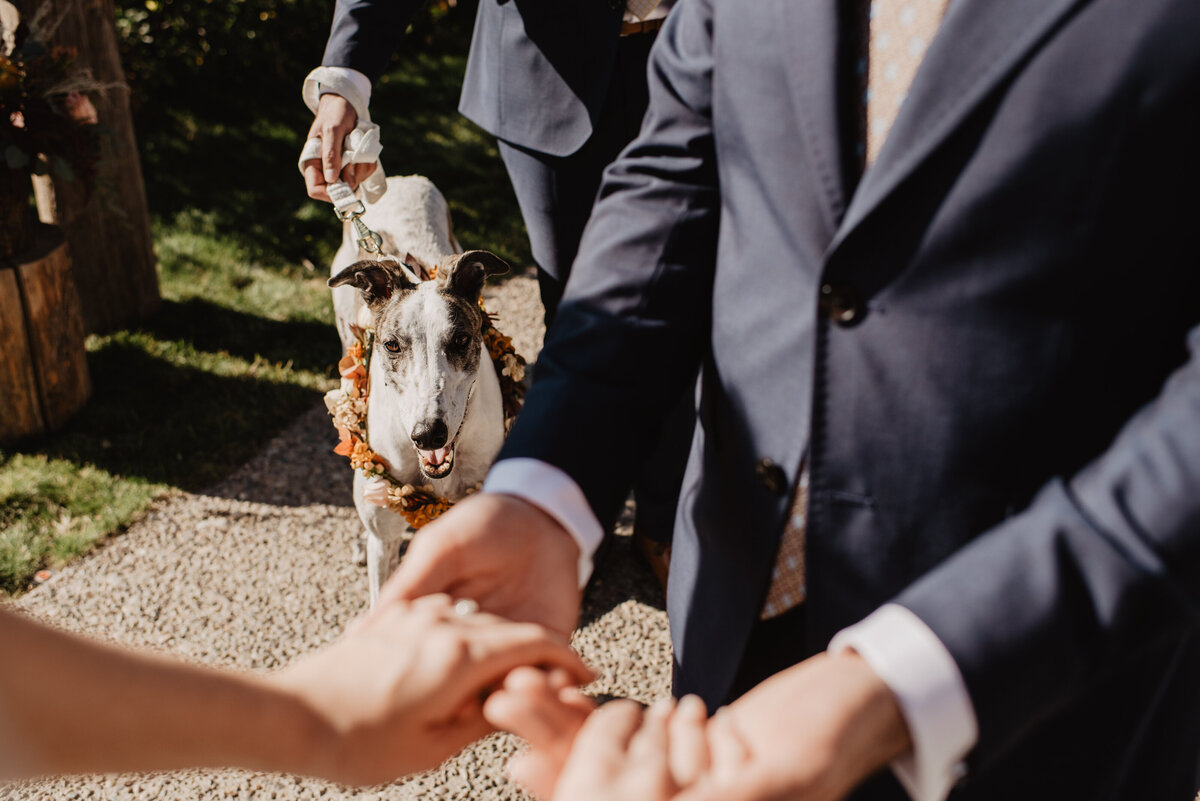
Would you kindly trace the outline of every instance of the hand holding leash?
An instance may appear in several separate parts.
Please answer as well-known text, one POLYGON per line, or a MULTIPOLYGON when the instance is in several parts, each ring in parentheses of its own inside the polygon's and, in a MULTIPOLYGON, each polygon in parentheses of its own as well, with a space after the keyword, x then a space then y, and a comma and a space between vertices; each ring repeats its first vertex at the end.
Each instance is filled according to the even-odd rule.
POLYGON ((355 85, 336 70, 319 66, 306 77, 302 91, 305 103, 316 116, 299 159, 299 169, 304 176, 309 195, 315 199, 328 200, 327 186, 341 178, 354 189, 361 185, 366 202, 374 202, 387 191, 385 173, 379 160, 381 149, 379 126, 371 122, 366 99, 355 85))

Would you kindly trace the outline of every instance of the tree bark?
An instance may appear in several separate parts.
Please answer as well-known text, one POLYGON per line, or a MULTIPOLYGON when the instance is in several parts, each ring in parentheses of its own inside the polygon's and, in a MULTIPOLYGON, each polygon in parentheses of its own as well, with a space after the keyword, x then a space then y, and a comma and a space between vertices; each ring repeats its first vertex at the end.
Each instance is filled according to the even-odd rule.
POLYGON ((39 224, 32 247, 13 264, 0 264, 0 354, 3 364, 0 379, 0 440, 9 440, 60 428, 85 404, 91 392, 79 298, 71 273, 71 262, 62 232, 55 227, 39 224))
POLYGON ((29 350, 29 343, 16 274, 14 269, 0 269, 0 443, 45 430, 45 422, 29 350))
MULTIPOLYGON (((114 0, 49 0, 53 9, 52 19, 63 19, 46 43, 76 49, 78 67, 89 69, 94 79, 109 88, 93 99, 104 134, 99 172, 94 190, 88 198, 78 182, 41 178, 35 181, 39 215, 44 222, 56 223, 64 229, 72 256, 73 271, 81 299, 84 322, 87 332, 102 333, 124 327, 155 312, 161 302, 145 192, 130 109, 129 92, 119 57, 115 28, 114 0)), ((27 15, 31 1, 26 0, 24 11, 27 15)))

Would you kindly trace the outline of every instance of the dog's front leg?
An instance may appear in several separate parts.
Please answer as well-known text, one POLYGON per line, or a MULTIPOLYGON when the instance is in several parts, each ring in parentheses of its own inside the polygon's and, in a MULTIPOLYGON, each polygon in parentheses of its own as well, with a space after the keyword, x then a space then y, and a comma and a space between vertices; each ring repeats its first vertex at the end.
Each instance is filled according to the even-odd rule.
POLYGON ((404 530, 397 531, 390 530, 382 532, 367 532, 367 554, 370 601, 373 608, 377 600, 382 586, 399 565, 400 558, 399 553, 401 544, 405 541, 404 530))

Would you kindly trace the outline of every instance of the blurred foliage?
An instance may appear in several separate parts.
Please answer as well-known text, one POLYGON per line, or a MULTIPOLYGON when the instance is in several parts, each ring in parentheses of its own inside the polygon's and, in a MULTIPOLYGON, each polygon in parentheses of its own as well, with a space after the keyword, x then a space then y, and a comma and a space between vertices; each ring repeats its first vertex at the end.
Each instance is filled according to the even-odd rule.
MULTIPOLYGON (((134 91, 135 102, 158 95, 163 89, 190 89, 197 85, 228 80, 248 82, 266 90, 272 83, 283 81, 293 88, 299 87, 299 79, 320 62, 333 13, 333 0, 117 0, 117 28, 125 73, 134 91)), ((424 5, 411 26, 412 41, 429 48, 439 48, 447 41, 469 37, 475 4, 450 0, 432 0, 424 5)))
POLYGON ((88 98, 78 90, 90 88, 75 66, 76 52, 60 47, 49 49, 39 39, 39 31, 23 23, 16 27, 13 50, 8 53, 0 52, 0 168, 21 175, 45 175, 53 172, 55 176, 67 180, 80 179, 90 189, 100 155, 100 139, 97 131, 95 110, 88 98))

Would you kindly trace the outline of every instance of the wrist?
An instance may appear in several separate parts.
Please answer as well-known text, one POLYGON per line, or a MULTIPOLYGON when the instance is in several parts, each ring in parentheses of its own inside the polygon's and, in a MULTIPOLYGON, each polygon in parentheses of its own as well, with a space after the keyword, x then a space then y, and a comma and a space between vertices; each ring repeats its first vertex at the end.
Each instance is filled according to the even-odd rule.
POLYGON ((568 474, 549 464, 536 459, 516 457, 499 460, 489 473, 483 489, 483 493, 497 493, 516 497, 534 505, 554 519, 574 541, 578 549, 576 564, 578 586, 582 589, 590 578, 593 567, 592 559, 604 538, 604 531, 592 511, 582 490, 568 474))
POLYGON ((502 508, 502 514, 520 522, 529 529, 543 534, 545 538, 554 543, 553 547, 557 550, 561 549, 564 557, 569 556, 571 562, 576 563, 580 559, 581 549, 579 545, 559 519, 541 506, 519 495, 506 492, 489 490, 482 497, 493 498, 502 508))
POLYGON ((898 701, 888 686, 859 654, 851 648, 829 656, 836 669, 846 675, 851 687, 850 717, 844 730, 846 753, 856 755, 850 760, 869 767, 869 772, 882 767, 911 750, 913 742, 898 701))
POLYGON ((246 718, 253 721, 254 742, 251 746, 261 761, 260 769, 337 779, 343 772, 340 744, 343 738, 336 724, 320 712, 320 705, 313 699, 311 689, 305 685, 304 678, 286 669, 255 680, 265 691, 256 694, 255 710, 247 710, 246 718))

